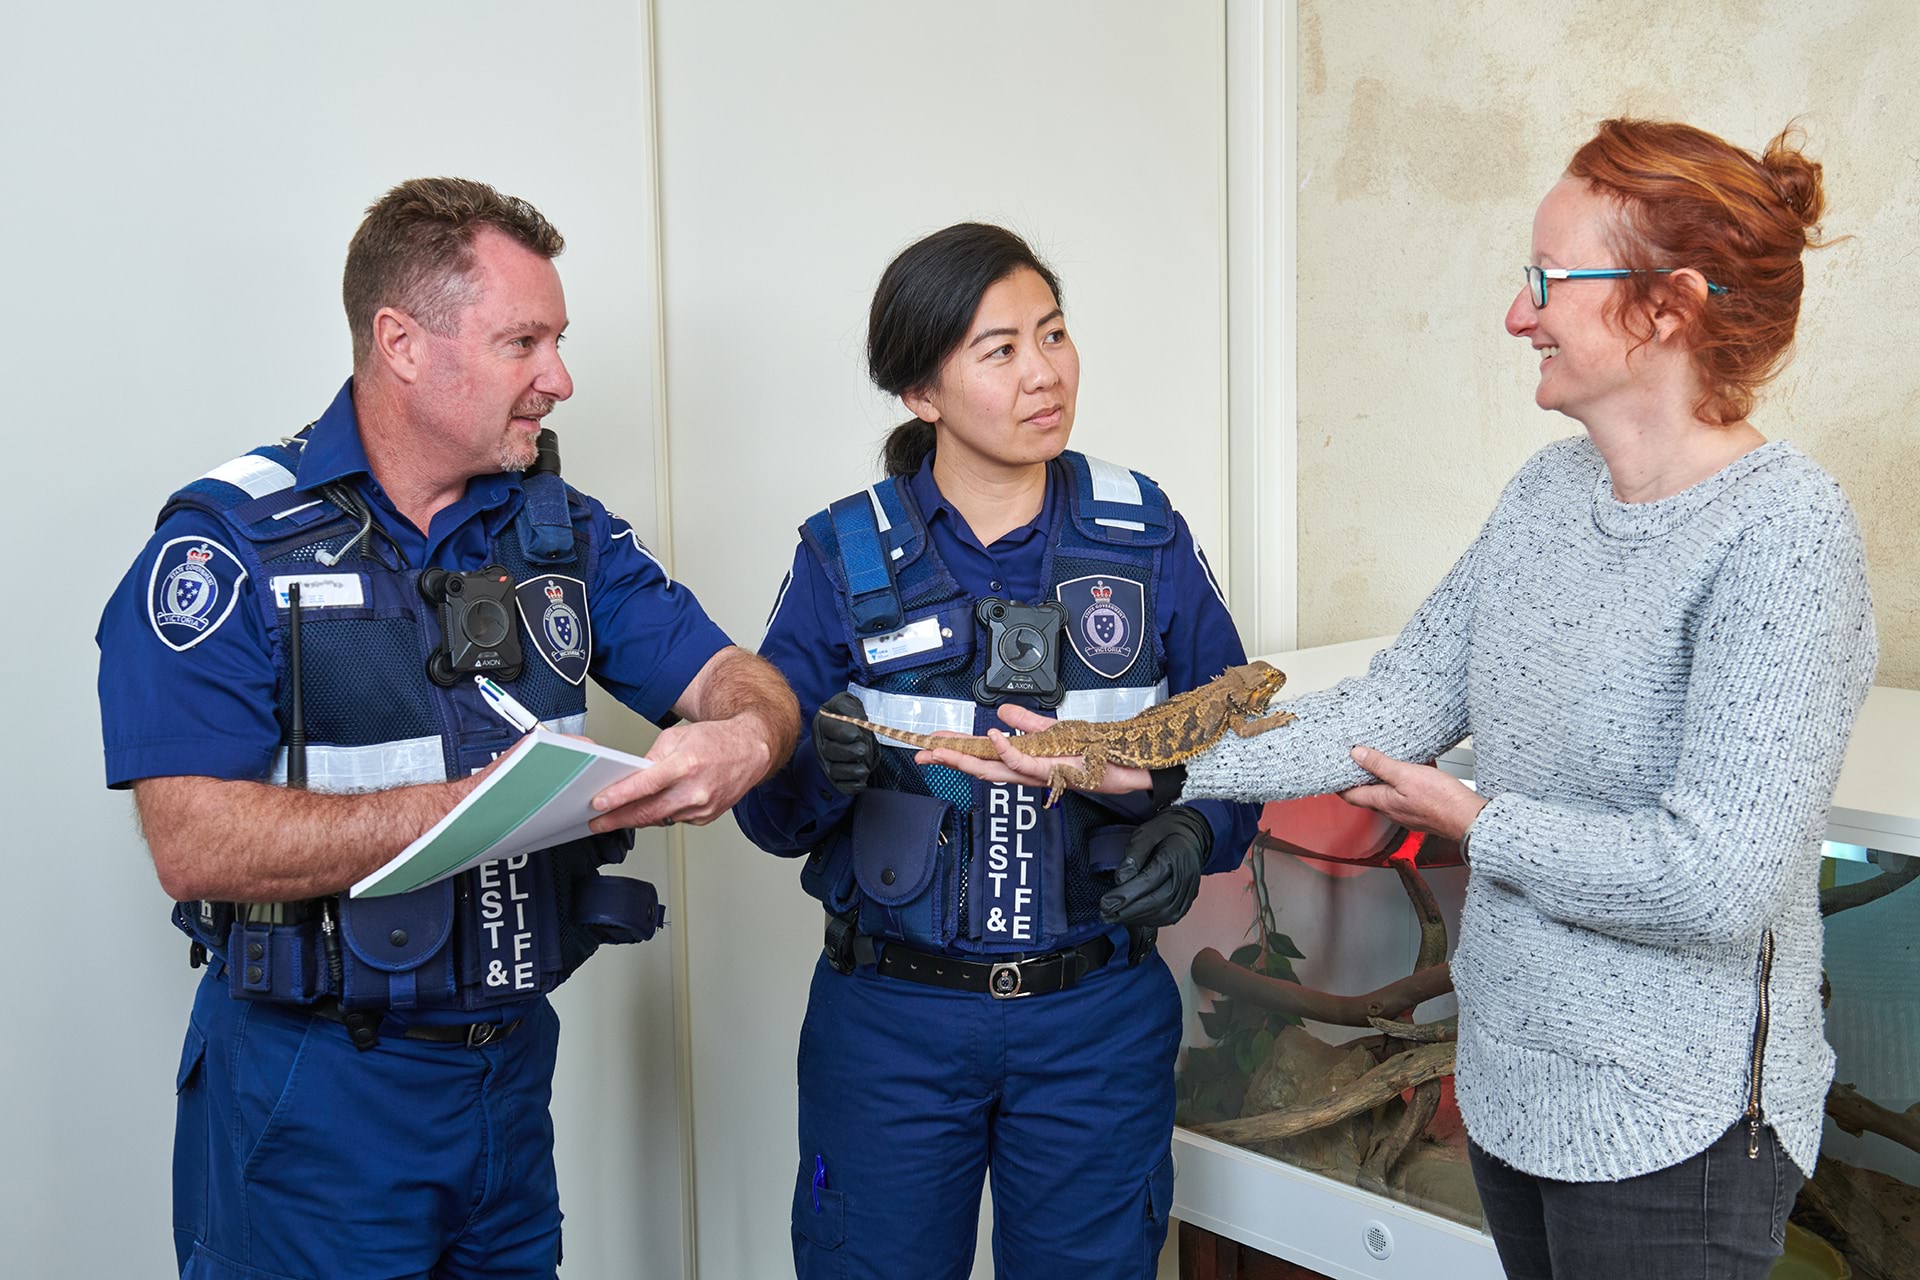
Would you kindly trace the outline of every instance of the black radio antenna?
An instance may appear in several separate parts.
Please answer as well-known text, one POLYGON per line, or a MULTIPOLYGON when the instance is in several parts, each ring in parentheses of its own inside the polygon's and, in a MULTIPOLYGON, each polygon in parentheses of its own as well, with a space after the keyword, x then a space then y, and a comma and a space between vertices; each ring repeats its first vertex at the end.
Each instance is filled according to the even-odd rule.
POLYGON ((289 673, 291 708, 288 737, 287 787, 305 790, 307 783, 306 737, 303 712, 301 617, 300 585, 296 582, 288 586, 289 628, 289 673))

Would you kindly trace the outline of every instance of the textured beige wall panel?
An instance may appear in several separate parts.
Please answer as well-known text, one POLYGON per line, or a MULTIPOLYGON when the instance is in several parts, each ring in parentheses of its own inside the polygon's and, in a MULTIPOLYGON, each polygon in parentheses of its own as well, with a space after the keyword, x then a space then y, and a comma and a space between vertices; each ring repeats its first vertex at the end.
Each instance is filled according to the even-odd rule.
POLYGON ((1624 0, 1548 4, 1430 0, 1366 3, 1302 0, 1299 7, 1299 307, 1300 643, 1309 645, 1395 631, 1476 533, 1508 476, 1543 443, 1580 431, 1577 422, 1535 408, 1533 356, 1501 327, 1528 254, 1533 208, 1598 121, 1615 113, 1682 119, 1755 149, 1797 115, 1826 174, 1829 236, 1851 238, 1810 255, 1797 354, 1752 416, 1767 436, 1791 440, 1827 467, 1848 490, 1865 528, 1883 650, 1879 682, 1920 688, 1920 362, 1912 351, 1920 274, 1920 10, 1909 0, 1690 4, 1624 0))

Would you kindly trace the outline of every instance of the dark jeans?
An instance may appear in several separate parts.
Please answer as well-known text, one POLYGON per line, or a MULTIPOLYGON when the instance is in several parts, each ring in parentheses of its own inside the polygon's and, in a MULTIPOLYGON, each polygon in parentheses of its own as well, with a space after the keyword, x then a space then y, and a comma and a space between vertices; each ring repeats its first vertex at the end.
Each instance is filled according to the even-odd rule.
POLYGON ((1588 1183, 1563 1182, 1522 1173, 1470 1143, 1470 1161, 1487 1222, 1509 1280, 1612 1280, 1629 1277, 1656 1280, 1764 1280, 1782 1251, 1787 1217, 1804 1179, 1768 1127, 1762 1126, 1757 1159, 1748 1157, 1749 1127, 1741 1120, 1702 1153, 1669 1168, 1620 1181, 1588 1183))

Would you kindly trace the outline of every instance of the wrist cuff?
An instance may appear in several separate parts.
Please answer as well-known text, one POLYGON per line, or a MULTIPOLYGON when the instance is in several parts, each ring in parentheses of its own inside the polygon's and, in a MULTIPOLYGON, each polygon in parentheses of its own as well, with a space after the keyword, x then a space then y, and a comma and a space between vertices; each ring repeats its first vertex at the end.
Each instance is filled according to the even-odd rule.
POLYGON ((1150 795, 1154 810, 1164 809, 1179 799, 1184 788, 1187 776, 1187 770, 1185 764, 1176 764, 1166 768, 1150 770, 1151 786, 1150 795))
POLYGON ((1458 842, 1458 847, 1461 858, 1463 864, 1470 863, 1471 859, 1470 845, 1475 827, 1480 819, 1480 815, 1485 813, 1486 807, 1484 804, 1481 809, 1463 833, 1458 842))

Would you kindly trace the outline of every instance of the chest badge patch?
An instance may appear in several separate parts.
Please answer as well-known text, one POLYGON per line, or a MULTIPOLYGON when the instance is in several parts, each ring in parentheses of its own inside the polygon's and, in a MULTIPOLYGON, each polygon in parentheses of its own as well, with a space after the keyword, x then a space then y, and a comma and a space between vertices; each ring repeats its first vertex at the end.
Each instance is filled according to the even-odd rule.
POLYGON ((1074 650, 1087 666, 1107 679, 1116 679, 1130 669, 1139 654, 1146 635, 1145 587, 1137 581, 1111 575, 1095 575, 1070 580, 1056 587, 1056 597, 1068 610, 1069 620, 1066 632, 1074 650))
POLYGON ((239 586, 248 577, 245 567, 231 551, 207 538, 175 538, 164 544, 156 556, 149 586, 149 618, 156 636, 172 649, 184 652, 212 635, 230 615, 239 597, 239 586))
POLYGON ((591 661, 591 627, 584 582, 576 578, 543 573, 515 586, 516 603, 526 630, 541 658, 563 679, 576 686, 582 684, 591 661))

